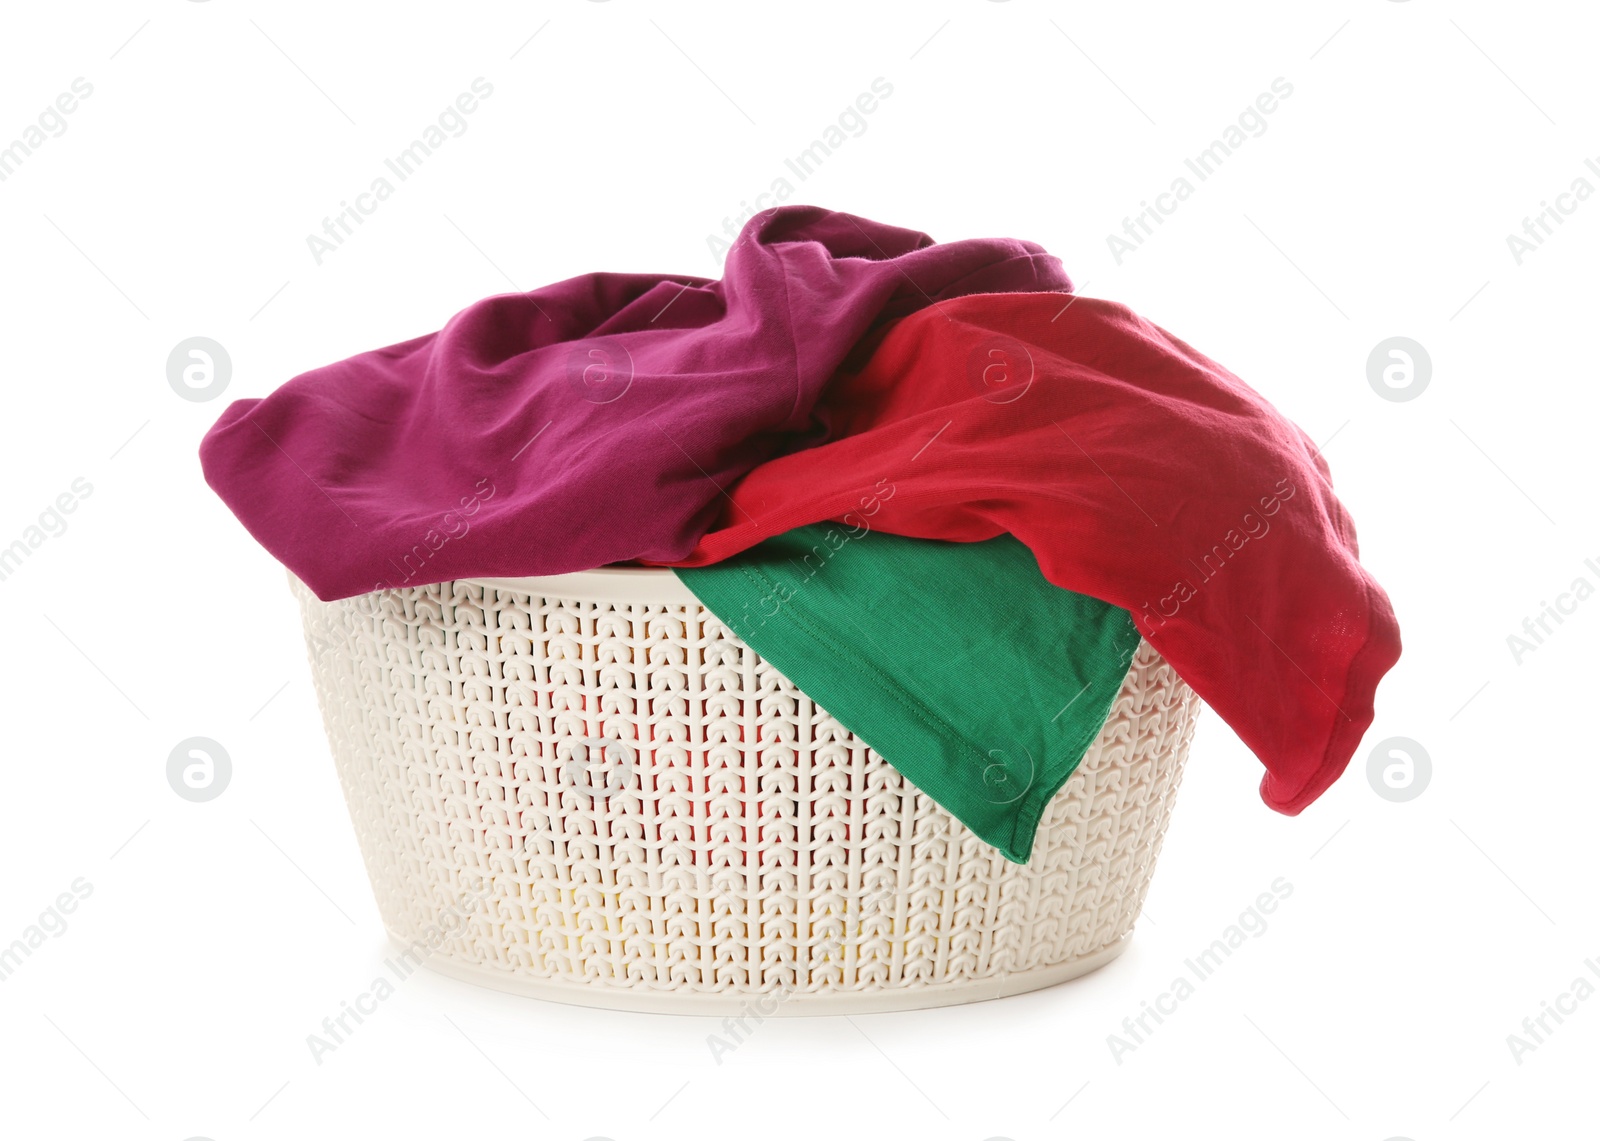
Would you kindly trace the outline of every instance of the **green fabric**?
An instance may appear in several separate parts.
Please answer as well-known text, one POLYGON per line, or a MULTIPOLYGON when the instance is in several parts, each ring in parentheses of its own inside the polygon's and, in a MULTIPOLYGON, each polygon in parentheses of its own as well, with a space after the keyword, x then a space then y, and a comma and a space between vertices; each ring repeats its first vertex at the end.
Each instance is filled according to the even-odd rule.
POLYGON ((676 570, 681 580, 721 621, 920 789, 1013 862, 1027 863, 1042 811, 1098 737, 1140 639, 1127 611, 1048 583, 1029 549, 1009 535, 976 544, 918 540, 826 523, 791 530, 718 565, 676 570))

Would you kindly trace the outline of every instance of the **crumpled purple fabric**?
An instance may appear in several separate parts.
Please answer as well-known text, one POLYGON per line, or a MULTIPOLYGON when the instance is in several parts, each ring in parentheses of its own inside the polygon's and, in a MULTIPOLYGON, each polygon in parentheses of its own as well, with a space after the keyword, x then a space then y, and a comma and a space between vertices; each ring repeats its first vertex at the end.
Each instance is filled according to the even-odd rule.
POLYGON ((747 223, 729 253, 723 280, 652 274, 593 273, 524 293, 490 296, 455 315, 442 330, 300 374, 267 397, 232 402, 199 448, 205 478, 255 538, 324 600, 454 579, 558 574, 633 560, 671 562, 686 557, 716 516, 723 490, 759 463, 820 441, 826 430, 812 419, 813 403, 837 368, 868 353, 893 321, 945 299, 976 293, 1071 291, 1062 264, 1033 242, 982 238, 941 244, 922 233, 814 207, 790 206, 763 212, 747 223))

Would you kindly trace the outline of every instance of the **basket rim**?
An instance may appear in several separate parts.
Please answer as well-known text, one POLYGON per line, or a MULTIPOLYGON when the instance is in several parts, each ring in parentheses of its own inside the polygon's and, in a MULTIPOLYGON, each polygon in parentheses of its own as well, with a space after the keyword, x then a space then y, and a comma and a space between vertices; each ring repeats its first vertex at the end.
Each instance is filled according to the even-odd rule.
POLYGON ((458 579, 463 584, 534 596, 610 602, 669 605, 700 604, 698 599, 669 567, 616 566, 556 575, 506 578, 478 577, 458 579))

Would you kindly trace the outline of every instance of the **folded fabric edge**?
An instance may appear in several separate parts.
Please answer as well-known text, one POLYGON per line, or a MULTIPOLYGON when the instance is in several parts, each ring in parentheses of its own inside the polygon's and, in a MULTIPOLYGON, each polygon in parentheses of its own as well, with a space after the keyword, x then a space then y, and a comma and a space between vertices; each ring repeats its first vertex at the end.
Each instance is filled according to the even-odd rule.
POLYGON ((1297 785, 1289 786, 1269 770, 1262 778, 1258 794, 1267 806, 1284 815, 1296 816, 1322 796, 1344 773, 1375 717, 1375 701, 1377 686, 1398 661, 1401 654, 1397 622, 1393 622, 1392 608, 1386 596, 1369 580, 1366 585, 1369 608, 1367 635, 1361 646, 1350 658, 1344 673, 1344 705, 1335 704, 1340 718, 1330 733, 1322 764, 1297 785), (1374 636, 1381 623, 1370 620, 1372 615, 1389 617, 1396 632, 1396 639, 1391 650, 1386 641, 1374 636), (1353 713, 1344 708, 1353 693, 1363 695, 1363 700, 1353 713))

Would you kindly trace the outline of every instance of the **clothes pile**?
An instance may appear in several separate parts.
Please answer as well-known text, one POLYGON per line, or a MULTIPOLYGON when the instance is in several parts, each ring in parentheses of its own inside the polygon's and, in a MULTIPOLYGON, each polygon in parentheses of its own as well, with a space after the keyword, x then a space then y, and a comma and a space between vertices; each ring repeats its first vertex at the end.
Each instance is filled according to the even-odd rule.
POLYGON ((1233 374, 1120 304, 1077 295, 1060 262, 1031 241, 974 240, 937 244, 925 234, 815 207, 783 206, 752 218, 729 253, 723 279, 600 272, 472 304, 436 332, 304 373, 266 397, 231 403, 200 446, 205 478, 255 538, 324 601, 462 578, 544 576, 626 563, 672 567, 710 611, 916 785, 1013 861, 1026 862, 1040 814, 1096 739, 1141 637, 1233 728, 1266 767, 1261 798, 1280 813, 1298 814, 1342 773, 1373 716, 1374 689, 1401 652, 1390 601, 1359 562, 1355 531, 1314 442, 1233 374))

